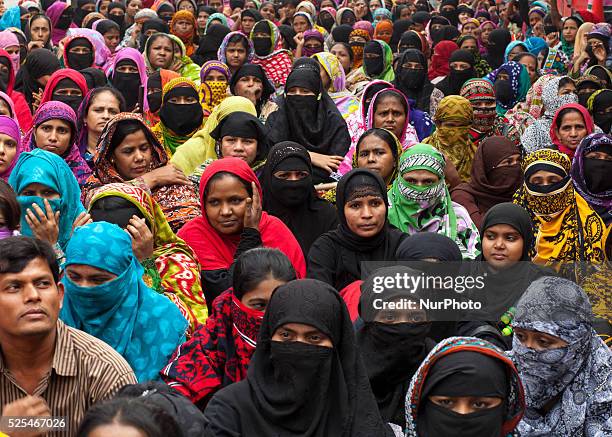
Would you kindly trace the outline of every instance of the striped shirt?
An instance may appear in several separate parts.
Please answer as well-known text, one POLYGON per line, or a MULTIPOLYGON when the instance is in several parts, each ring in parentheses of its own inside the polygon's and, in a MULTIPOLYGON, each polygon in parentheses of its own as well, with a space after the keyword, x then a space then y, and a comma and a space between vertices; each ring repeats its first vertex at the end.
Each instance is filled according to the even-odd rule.
MULTIPOLYGON (((76 329, 67 326, 58 319, 56 345, 50 372, 39 383, 32 395, 37 395, 45 399, 54 417, 61 416, 66 418, 66 430, 48 432, 47 436, 75 436, 80 422, 89 408, 97 402, 111 397, 123 386, 136 383, 135 375, 127 362, 111 347, 95 337, 76 329)), ((11 373, 4 365, 3 357, 0 352, 0 408, 29 394, 20 387, 11 373)))

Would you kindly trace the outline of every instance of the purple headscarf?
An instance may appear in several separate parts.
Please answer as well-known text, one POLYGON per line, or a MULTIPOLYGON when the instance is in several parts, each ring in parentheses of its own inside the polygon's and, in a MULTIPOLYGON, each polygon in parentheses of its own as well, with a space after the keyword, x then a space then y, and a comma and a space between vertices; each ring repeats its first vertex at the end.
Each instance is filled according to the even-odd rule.
POLYGON ((100 67, 104 66, 111 55, 111 53, 104 41, 104 37, 98 32, 94 30, 86 28, 72 28, 67 31, 67 36, 74 37, 83 37, 90 41, 94 47, 95 53, 95 64, 100 67))
MULTIPOLYGON (((14 33, 9 30, 4 31, 0 32, 0 48, 5 49, 8 47, 15 46, 19 47, 19 41, 17 37, 14 33)), ((18 50, 16 54, 10 55, 13 66, 14 74, 16 75, 19 69, 20 65, 20 55, 18 50)))
POLYGON ((200 73, 200 78, 202 83, 205 82, 205 78, 210 72, 214 70, 219 72, 225 76, 228 81, 231 74, 227 65, 219 61, 215 60, 211 60, 204 63, 201 68, 200 73))
MULTIPOLYGON (((144 86, 144 96, 147 96, 147 77, 145 61, 143 55, 137 49, 126 47, 117 52, 113 63, 108 72, 108 76, 113 79, 116 67, 122 60, 131 60, 136 64, 139 74, 141 86, 144 86)), ((148 99, 144 98, 143 107, 144 112, 148 111, 148 99)), ((137 93, 138 89, 133 91, 137 93)))
MULTIPOLYGON (((57 45, 61 39, 65 37, 67 30, 57 29, 57 23, 59 22, 60 18, 63 13, 69 6, 68 4, 61 1, 56 1, 47 9, 45 13, 50 20, 52 25, 52 44, 57 45)), ((71 23, 70 27, 76 27, 75 23, 71 23)))
POLYGON ((373 38, 374 33, 374 29, 373 25, 369 21, 361 20, 359 21, 358 21, 353 25, 353 29, 360 29, 365 31, 369 33, 371 39, 372 38, 373 38))
POLYGON ((310 49, 305 46, 302 49, 302 57, 309 57, 317 53, 324 51, 324 39, 322 34, 318 30, 314 29, 310 29, 303 32, 304 42, 308 39, 314 39, 318 40, 321 44, 321 49, 319 50, 314 49, 310 49))
POLYGON ((77 118, 73 109, 64 103, 57 101, 48 101, 40 106, 34 115, 33 120, 33 127, 24 135, 22 143, 25 151, 30 151, 36 148, 34 133, 35 129, 41 124, 50 120, 62 120, 70 124, 72 131, 72 143, 64 156, 61 156, 71 169, 78 181, 80 186, 84 185, 87 179, 92 173, 88 165, 82 157, 76 142, 77 136, 77 118))
POLYGON ((6 102, 10 109, 13 117, 16 118, 16 115, 14 103, 11 97, 7 94, 1 91, 0 92, 0 98, 6 102))
POLYGON ((17 122, 10 117, 0 115, 0 134, 4 134, 7 135, 16 141, 17 143, 16 153, 9 167, 4 171, 0 173, 0 177, 6 182, 19 157, 22 151, 22 144, 20 140, 20 131, 17 122))
POLYGON ((217 55, 217 59, 224 64, 228 65, 226 55, 226 50, 230 39, 237 35, 241 35, 247 43, 247 58, 245 63, 250 63, 253 58, 254 54, 254 49, 253 44, 249 37, 240 31, 234 31, 227 34, 224 38, 218 50, 217 55))

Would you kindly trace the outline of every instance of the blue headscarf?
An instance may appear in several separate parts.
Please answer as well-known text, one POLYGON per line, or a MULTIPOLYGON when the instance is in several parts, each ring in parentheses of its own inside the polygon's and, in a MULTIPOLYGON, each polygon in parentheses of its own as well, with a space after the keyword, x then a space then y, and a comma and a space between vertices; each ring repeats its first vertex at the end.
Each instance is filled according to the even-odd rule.
POLYGON ((504 56, 504 62, 508 62, 509 57, 510 53, 516 46, 520 45, 526 48, 527 50, 525 51, 528 51, 528 45, 523 41, 511 41, 506 48, 504 56))
POLYGON ((18 201, 22 207, 21 216, 21 230, 23 235, 32 236, 31 230, 25 219, 26 209, 31 207, 32 203, 36 203, 45 211, 43 199, 35 196, 20 196, 19 193, 30 184, 39 183, 60 194, 60 199, 53 199, 49 201, 54 212, 60 211, 58 243, 64 251, 71 236, 73 224, 78 215, 85 210, 80 200, 81 192, 77 181, 72 171, 66 162, 58 155, 39 149, 34 149, 33 151, 21 153, 8 181, 18 196, 18 201))
POLYGON ((21 11, 19 6, 15 6, 6 10, 0 19, 0 31, 6 30, 12 27, 19 29, 21 29, 21 11))
POLYGON ((546 42, 543 38, 539 37, 530 37, 525 40, 525 45, 528 49, 530 53, 536 56, 545 48, 548 46, 546 42))
POLYGON ((392 12, 387 9, 383 7, 381 7, 376 9, 372 15, 374 19, 373 22, 373 26, 375 27, 377 23, 382 20, 378 20, 375 18, 379 15, 383 15, 385 17, 382 19, 386 19, 393 22, 393 17, 392 12))
POLYGON ((158 379, 158 373, 167 363, 172 353, 184 340, 188 323, 179 310, 168 298, 153 291, 142 280, 144 270, 133 253, 131 237, 117 225, 104 222, 94 222, 76 229, 67 249, 65 266, 76 264, 86 265, 113 273, 118 278, 94 287, 83 287, 75 284, 66 274, 62 280, 66 288, 60 318, 68 325, 86 332, 107 343, 123 356, 133 369, 139 382, 158 379))

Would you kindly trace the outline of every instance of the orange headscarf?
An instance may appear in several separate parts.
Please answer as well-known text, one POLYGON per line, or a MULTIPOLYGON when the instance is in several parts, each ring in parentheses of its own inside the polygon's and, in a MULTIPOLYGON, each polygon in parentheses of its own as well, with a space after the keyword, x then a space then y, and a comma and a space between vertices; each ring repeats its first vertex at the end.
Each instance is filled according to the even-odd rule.
POLYGON ((376 25, 374 33, 374 39, 381 40, 388 44, 390 43, 393 31, 393 25, 391 21, 387 20, 382 20, 376 25), (382 36, 379 34, 384 31, 388 31, 388 35, 382 36))
POLYGON ((194 40, 197 30, 197 24, 194 15, 190 11, 184 10, 176 12, 171 21, 170 26, 170 32, 174 35, 181 39, 184 44, 186 48, 186 56, 192 56, 195 50, 194 40), (191 22, 192 26, 192 31, 187 33, 182 33, 176 29, 176 22, 184 20, 191 22))

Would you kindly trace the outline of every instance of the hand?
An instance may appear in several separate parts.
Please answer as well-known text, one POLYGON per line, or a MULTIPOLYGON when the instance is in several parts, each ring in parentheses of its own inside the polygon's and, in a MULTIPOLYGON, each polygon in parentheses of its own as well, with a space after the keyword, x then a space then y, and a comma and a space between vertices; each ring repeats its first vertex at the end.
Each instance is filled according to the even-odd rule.
POLYGON ((47 242, 53 246, 57 243, 59 232, 59 220, 60 212, 53 212, 47 199, 44 198, 45 212, 36 204, 32 204, 32 209, 28 208, 26 211, 25 219, 32 231, 34 237, 47 242))
POLYGON ((294 41, 298 47, 302 47, 304 44, 304 37, 303 32, 301 32, 297 34, 293 37, 294 41))
POLYGON ((40 104, 41 98, 42 98, 43 90, 41 90, 37 93, 38 92, 34 92, 32 93, 33 99, 32 105, 35 112, 37 110, 40 104))
POLYGON ((540 37, 543 38, 545 37, 544 25, 543 22, 540 21, 534 26, 533 31, 534 36, 540 37))
POLYGON ((260 196, 256 186, 252 181, 251 186, 253 194, 252 197, 247 199, 247 204, 244 217, 244 227, 258 229, 262 214, 262 209, 260 196))
POLYGON ((170 71, 171 70, 175 72, 179 72, 182 67, 182 62, 180 58, 176 57, 173 63, 170 67, 170 71))
POLYGON ((93 222, 91 215, 86 212, 81 212, 77 217, 73 223, 72 229, 72 233, 78 227, 83 226, 85 225, 93 222))
MULTIPOLYGON (((3 412, 2 417, 21 417, 25 416, 42 417, 51 417, 51 412, 49 407, 44 399, 38 396, 27 396, 16 401, 10 403, 3 406, 3 412)), ((29 431, 20 432, 13 429, 15 428, 8 429, 2 428, 0 431, 6 433, 10 433, 10 437, 30 437, 41 436, 47 430, 41 429, 33 432, 29 431)))
POLYGON ((599 44, 593 47, 593 53, 599 64, 600 63, 601 64, 605 62, 607 56, 606 53, 605 49, 602 43, 599 44))
POLYGON ((340 156, 333 156, 327 155, 311 152, 309 152, 310 158, 311 156, 312 165, 325 170, 330 173, 338 169, 344 158, 340 156))
POLYGON ((151 189, 162 186, 177 184, 187 185, 191 184, 191 182, 180 169, 169 163, 168 165, 158 168, 142 176, 145 182, 149 187, 151 189))
POLYGON ((145 219, 142 219, 134 215, 129 221, 126 230, 132 239, 132 246, 134 254, 139 261, 141 262, 152 257, 154 250, 154 237, 147 225, 145 219))
POLYGON ((43 44, 42 41, 30 41, 28 44, 28 52, 29 52, 35 49, 42 48, 43 48, 43 44))

